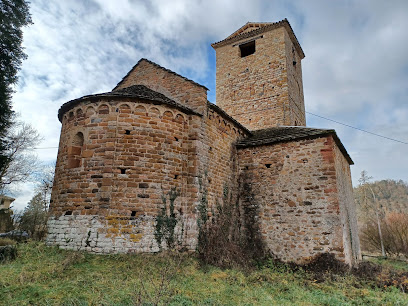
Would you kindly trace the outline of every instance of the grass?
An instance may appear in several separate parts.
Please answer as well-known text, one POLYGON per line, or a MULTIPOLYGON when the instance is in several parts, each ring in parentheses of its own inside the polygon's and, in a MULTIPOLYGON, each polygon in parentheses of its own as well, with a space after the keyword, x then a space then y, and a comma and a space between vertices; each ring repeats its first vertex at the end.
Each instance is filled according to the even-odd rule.
POLYGON ((14 261, 0 264, 0 304, 9 305, 47 305, 51 304, 70 305, 152 305, 156 303, 174 305, 309 305, 317 304, 322 305, 408 305, 408 295, 401 292, 395 287, 375 288, 361 282, 351 276, 339 276, 319 283, 304 271, 293 272, 283 265, 267 264, 251 271, 244 271, 237 269, 222 270, 211 266, 201 267, 193 256, 175 256, 159 254, 153 255, 99 255, 61 250, 55 247, 47 247, 42 243, 31 242, 18 245, 19 257, 14 261))
POLYGON ((395 260, 391 258, 386 259, 380 258, 370 258, 369 261, 375 263, 375 264, 379 264, 390 269, 392 269, 403 272, 408 272, 408 262, 400 260, 395 260))

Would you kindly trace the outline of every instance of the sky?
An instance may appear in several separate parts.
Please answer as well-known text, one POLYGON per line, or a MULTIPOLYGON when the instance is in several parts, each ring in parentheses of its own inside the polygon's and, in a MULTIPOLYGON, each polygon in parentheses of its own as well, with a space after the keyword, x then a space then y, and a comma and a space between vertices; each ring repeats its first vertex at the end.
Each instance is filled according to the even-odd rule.
MULTIPOLYGON (((24 29, 24 46, 28 59, 23 62, 13 100, 13 109, 20 114, 22 120, 33 125, 44 138, 36 151, 40 160, 46 164, 55 163, 61 125, 57 118, 58 109, 65 102, 85 95, 110 91, 137 62, 140 58, 146 58, 193 80, 209 88, 208 99, 215 104, 215 52, 209 44, 224 39, 247 22, 277 22, 287 17, 306 55, 302 62, 304 92, 308 127, 334 128, 356 164, 351 167, 353 184, 357 185, 361 171, 366 170, 373 180, 394 179, 408 181, 408 145, 382 138, 320 118, 314 114, 408 143, 408 0, 339 0, 335 1, 319 0, 225 0, 151 0, 72 0, 68 1, 32 0, 30 6, 34 24, 24 29)), ((14 195, 16 209, 22 209, 34 195, 33 184, 20 185, 14 195)))

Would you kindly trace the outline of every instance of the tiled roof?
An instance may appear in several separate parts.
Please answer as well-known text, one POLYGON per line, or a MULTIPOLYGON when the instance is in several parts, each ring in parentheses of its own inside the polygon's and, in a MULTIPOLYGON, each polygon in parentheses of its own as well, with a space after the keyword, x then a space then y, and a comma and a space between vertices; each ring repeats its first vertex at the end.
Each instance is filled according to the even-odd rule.
POLYGON ((62 117, 67 111, 71 109, 77 105, 81 102, 87 100, 93 100, 101 98, 110 98, 114 99, 121 98, 133 98, 147 100, 161 103, 169 105, 179 109, 188 114, 195 114, 201 116, 202 115, 187 107, 178 103, 162 94, 158 92, 154 91, 143 85, 134 85, 129 87, 117 90, 110 92, 97 94, 93 95, 89 95, 76 99, 67 102, 62 105, 58 112, 58 117, 60 121, 62 121, 62 117))
POLYGON ((243 33, 245 31, 250 28, 254 28, 253 30, 263 27, 267 25, 273 24, 273 22, 247 22, 245 25, 240 28, 230 35, 224 40, 229 39, 243 33))
POLYGON ((239 149, 240 148, 255 146, 266 145, 283 142, 295 141, 304 139, 308 139, 331 135, 335 141, 337 145, 346 158, 350 164, 354 164, 351 158, 336 134, 335 130, 331 129, 320 129, 294 126, 292 127, 287 126, 283 127, 275 127, 267 129, 252 131, 252 135, 239 141, 236 145, 239 149))
MULTIPOLYGON (((278 22, 272 23, 253 23, 262 26, 252 31, 234 35, 238 30, 236 31, 227 38, 218 42, 211 44, 214 49, 218 47, 226 45, 231 43, 258 35, 280 27, 285 27, 294 45, 298 52, 300 57, 303 59, 305 55, 298 41, 290 24, 286 18, 283 20, 278 22)), ((246 24, 251 24, 250 22, 246 24)))
POLYGON ((113 90, 114 91, 116 90, 129 75, 142 61, 144 61, 155 66, 156 67, 174 75, 175 75, 185 80, 194 84, 207 90, 210 90, 204 86, 193 81, 187 78, 159 65, 147 59, 143 58, 136 63, 136 64, 126 75, 115 87, 113 90))

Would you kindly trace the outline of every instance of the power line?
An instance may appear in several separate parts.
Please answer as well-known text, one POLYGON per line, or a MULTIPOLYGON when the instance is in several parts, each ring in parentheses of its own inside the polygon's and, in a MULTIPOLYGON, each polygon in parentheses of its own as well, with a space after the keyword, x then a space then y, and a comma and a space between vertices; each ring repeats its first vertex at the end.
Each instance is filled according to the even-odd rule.
MULTIPOLYGON (((344 126, 358 130, 372 135, 386 139, 400 143, 408 145, 408 142, 406 142, 396 139, 385 136, 378 134, 359 128, 341 122, 328 118, 322 116, 306 111, 305 112, 307 113, 326 120, 331 121, 344 126)), ((269 107, 271 108, 266 108, 259 110, 249 111, 241 113, 235 114, 233 116, 251 113, 263 111, 271 109, 273 109, 273 107, 269 107)))
POLYGON ((408 143, 403 141, 392 138, 378 134, 372 132, 359 128, 343 123, 335 120, 331 119, 306 111, 306 113, 307 113, 326 120, 331 121, 344 126, 358 130, 372 135, 390 140, 404 144, 407 144, 408 146, 408 143))

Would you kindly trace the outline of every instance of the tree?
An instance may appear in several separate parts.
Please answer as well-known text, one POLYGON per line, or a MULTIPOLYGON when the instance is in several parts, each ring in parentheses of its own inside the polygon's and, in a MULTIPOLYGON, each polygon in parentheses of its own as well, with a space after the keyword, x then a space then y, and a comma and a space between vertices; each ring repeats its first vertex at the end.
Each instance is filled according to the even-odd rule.
POLYGON ((29 125, 21 122, 14 122, 12 128, 7 135, 8 145, 6 152, 7 162, 1 170, 0 173, 0 194, 7 190, 12 186, 17 184, 26 182, 34 178, 33 175, 39 167, 36 155, 32 153, 34 148, 40 141, 40 137, 36 130, 29 125))
POLYGON ((20 229, 28 232, 32 238, 40 240, 45 236, 46 230, 46 226, 48 219, 48 204, 46 199, 43 194, 39 192, 30 200, 21 217, 20 222, 20 229))
POLYGON ((377 225, 379 240, 381 248, 382 256, 384 257, 386 256, 385 252, 383 235, 382 232, 381 219, 382 215, 381 208, 377 200, 377 198, 373 190, 370 185, 370 180, 373 178, 368 175, 367 171, 363 170, 361 173, 361 176, 359 180, 361 189, 360 202, 359 200, 360 206, 366 213, 374 212, 377 225))
POLYGON ((36 183, 37 181, 36 192, 37 192, 42 194, 44 199, 45 199, 47 206, 48 207, 50 203, 51 194, 52 190, 55 172, 55 166, 56 166, 55 162, 52 164, 50 164, 43 167, 41 171, 37 176, 36 183))
POLYGON ((11 106, 12 85, 16 84, 18 79, 17 74, 21 67, 22 61, 27 56, 23 51, 22 42, 23 36, 22 27, 32 24, 28 2, 24 0, 0 0, 0 172, 8 164, 9 158, 7 154, 9 142, 6 136, 13 122, 13 112, 11 106))
POLYGON ((36 193, 22 213, 19 222, 19 227, 20 229, 28 232, 32 238, 40 240, 45 236, 47 228, 48 214, 52 187, 54 178, 55 164, 53 165, 49 165, 44 167, 37 177, 36 193))

